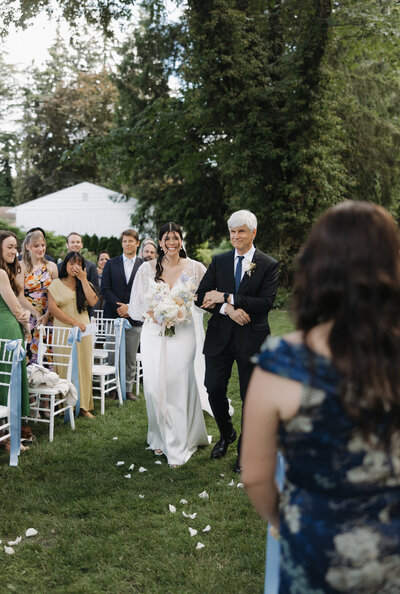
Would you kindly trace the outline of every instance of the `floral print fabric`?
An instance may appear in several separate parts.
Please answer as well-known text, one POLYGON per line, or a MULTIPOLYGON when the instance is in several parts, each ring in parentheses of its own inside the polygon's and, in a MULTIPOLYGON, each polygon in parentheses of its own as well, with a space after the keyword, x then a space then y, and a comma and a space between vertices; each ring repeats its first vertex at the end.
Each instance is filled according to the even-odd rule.
MULTIPOLYGON (((313 352, 303 344, 293 345, 284 340, 269 337, 256 359, 261 369, 302 383, 302 400, 300 408, 294 418, 279 427, 279 447, 285 457, 286 469, 285 484, 280 505, 282 557, 281 566, 280 593, 321 594, 338 592, 391 594, 400 591, 400 432, 393 435, 390 447, 386 449, 376 435, 367 442, 360 434, 355 423, 342 407, 339 397, 339 375, 329 360, 313 352)), ((384 435, 385 429, 383 425, 380 429, 384 435)))
MULTIPOLYGON (((39 312, 41 316, 46 312, 48 300, 48 286, 52 283, 52 278, 45 264, 44 265, 35 269, 26 276, 24 284, 24 295, 39 312)), ((28 353, 29 363, 37 363, 39 337, 39 333, 37 327, 37 320, 32 314, 30 318, 31 342, 28 346, 28 353)))

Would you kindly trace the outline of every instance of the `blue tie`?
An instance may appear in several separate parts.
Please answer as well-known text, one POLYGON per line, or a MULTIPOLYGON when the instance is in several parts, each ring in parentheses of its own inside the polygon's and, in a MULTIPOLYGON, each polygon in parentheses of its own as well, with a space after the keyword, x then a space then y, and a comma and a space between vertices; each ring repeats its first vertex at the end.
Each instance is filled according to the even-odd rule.
POLYGON ((238 262, 236 267, 235 276, 235 288, 237 294, 241 282, 242 272, 242 261, 244 257, 245 256, 238 256, 238 262))

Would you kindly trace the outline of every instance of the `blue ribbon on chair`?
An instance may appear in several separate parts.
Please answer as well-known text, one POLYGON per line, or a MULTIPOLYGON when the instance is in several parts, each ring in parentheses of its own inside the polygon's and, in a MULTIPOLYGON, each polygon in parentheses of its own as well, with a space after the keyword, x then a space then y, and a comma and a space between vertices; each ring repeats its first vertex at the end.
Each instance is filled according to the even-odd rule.
POLYGON ((6 349, 12 352, 12 367, 10 381, 10 431, 10 466, 18 466, 18 457, 20 452, 21 436, 21 411, 22 387, 21 362, 24 358, 26 353, 22 345, 22 339, 10 340, 6 342, 6 349))
POLYGON ((118 372, 119 371, 119 377, 121 389, 122 397, 123 401, 126 401, 126 374, 125 329, 128 329, 132 327, 129 321, 125 318, 118 318, 114 320, 114 326, 116 330, 116 335, 115 339, 116 343, 115 362, 118 363, 119 370, 115 370, 118 372))
MULTIPOLYGON (((278 594, 279 589, 280 567, 280 543, 270 532, 270 528, 268 528, 267 542, 266 563, 265 585, 264 594, 278 594)), ((277 453, 277 459, 275 477, 276 482, 280 491, 282 491, 284 481, 285 467, 284 458, 280 452, 277 453)))
MULTIPOLYGON (((67 344, 71 346, 72 371, 71 372, 71 381, 77 390, 77 401, 75 407, 75 418, 79 416, 80 408, 80 397, 79 374, 78 364, 77 347, 77 343, 81 341, 81 335, 82 333, 79 327, 74 327, 70 330, 67 341, 67 344)), ((69 410, 66 410, 64 417, 64 423, 70 422, 69 414, 69 410)))

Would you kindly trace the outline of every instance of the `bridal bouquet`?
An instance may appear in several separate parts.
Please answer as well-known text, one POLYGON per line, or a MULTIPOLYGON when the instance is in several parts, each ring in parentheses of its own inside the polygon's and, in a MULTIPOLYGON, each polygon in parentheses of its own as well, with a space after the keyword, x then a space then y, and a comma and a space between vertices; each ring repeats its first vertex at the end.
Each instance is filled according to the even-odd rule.
POLYGON ((145 299, 153 313, 153 317, 147 313, 145 315, 146 319, 154 321, 164 328, 166 337, 175 335, 175 326, 187 322, 191 319, 191 307, 194 301, 195 287, 190 278, 182 274, 177 283, 170 289, 167 283, 151 281, 148 293, 146 294, 145 299))

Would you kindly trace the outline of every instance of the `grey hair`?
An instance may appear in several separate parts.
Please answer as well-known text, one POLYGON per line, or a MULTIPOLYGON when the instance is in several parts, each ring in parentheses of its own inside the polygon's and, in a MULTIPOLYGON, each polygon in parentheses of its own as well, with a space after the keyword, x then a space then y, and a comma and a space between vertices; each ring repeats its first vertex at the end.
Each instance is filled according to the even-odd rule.
POLYGON ((240 210, 233 213, 230 217, 227 222, 229 229, 245 226, 252 232, 257 229, 257 219, 255 215, 251 212, 247 210, 240 210))

